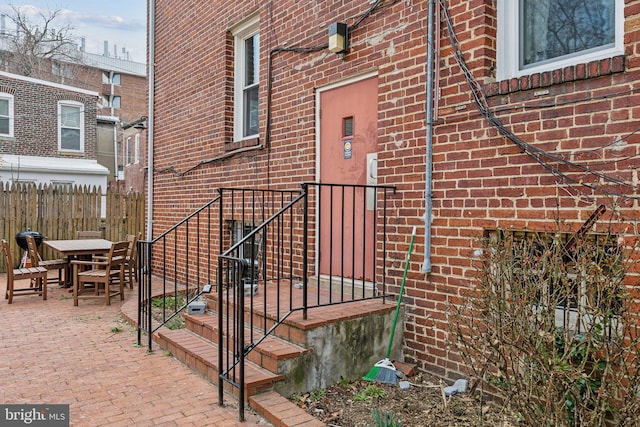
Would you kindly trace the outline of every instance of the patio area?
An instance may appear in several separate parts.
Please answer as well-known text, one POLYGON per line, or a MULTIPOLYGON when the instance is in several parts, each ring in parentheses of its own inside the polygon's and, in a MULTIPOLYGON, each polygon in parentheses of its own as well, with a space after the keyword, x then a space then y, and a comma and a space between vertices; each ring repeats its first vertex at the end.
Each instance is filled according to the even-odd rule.
MULTIPOLYGON (((70 426, 238 426, 271 425, 248 410, 245 423, 237 422, 238 412, 233 399, 225 398, 226 407, 218 407, 217 388, 174 358, 161 351, 147 353, 146 348, 136 346, 136 330, 121 317, 122 304, 136 304, 135 290, 127 290, 124 303, 116 298, 109 307, 101 300, 81 301, 79 307, 74 307, 72 293, 55 285, 49 285, 47 301, 36 295, 15 297, 11 306, 3 297, 0 301, 0 375, 3 379, 3 386, 0 391, 0 403, 5 404, 70 404, 70 426)), ((0 290, 4 296, 6 285, 6 274, 0 274, 0 290)))

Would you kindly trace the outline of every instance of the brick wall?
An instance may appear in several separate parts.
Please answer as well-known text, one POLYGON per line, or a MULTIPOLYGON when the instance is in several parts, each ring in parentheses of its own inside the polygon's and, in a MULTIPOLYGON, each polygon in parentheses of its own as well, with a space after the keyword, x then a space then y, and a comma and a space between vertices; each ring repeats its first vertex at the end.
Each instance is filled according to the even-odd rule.
POLYGON ((14 138, 6 138, 0 137, 0 152, 15 155, 55 157, 66 157, 96 159, 96 97, 90 95, 18 79, 14 79, 0 76, 0 91, 12 94, 14 98, 14 138), (84 104, 84 153, 58 152, 58 101, 75 101, 84 104))
MULTIPOLYGON (((315 181, 315 88, 375 69, 378 74, 378 183, 398 186, 391 213, 395 226, 387 240, 388 257, 395 262, 387 270, 388 283, 397 292, 412 226, 424 224, 425 170, 426 1, 389 2, 362 22, 350 36, 350 50, 344 58, 326 51, 273 53, 270 147, 229 155, 228 144, 233 142, 233 40, 227 29, 257 9, 260 13, 261 52, 260 111, 260 143, 266 144, 266 100, 269 51, 277 47, 308 47, 326 43, 327 25, 340 20, 350 25, 371 6, 369 2, 251 1, 218 1, 215 7, 191 0, 183 4, 163 0, 157 1, 154 212, 154 235, 163 231, 215 195, 213 189, 222 186, 297 188, 301 181, 315 181)), ((602 200, 602 194, 557 178, 481 118, 444 32, 439 38, 437 119, 434 125, 433 176, 432 273, 421 273, 425 238, 418 236, 407 279, 405 345, 405 358, 425 369, 444 376, 453 376, 462 370, 448 343, 446 316, 449 304, 458 303, 474 276, 473 257, 478 238, 486 228, 544 229, 553 223, 556 215, 578 227, 602 200)), ((637 94, 639 33, 631 23, 640 20, 639 2, 626 2, 626 56, 496 83, 496 13, 493 0, 449 0, 450 12, 461 50, 471 72, 481 84, 498 119, 526 143, 584 162, 637 184, 634 158, 613 164, 606 161, 637 155, 638 137, 634 135, 640 113, 640 100, 637 94), (626 135, 625 140, 609 149, 600 148, 626 135)), ((590 178, 563 167, 561 171, 577 182, 590 178)), ((623 205, 624 214, 632 215, 637 203, 623 205)))
POLYGON ((126 191, 132 191, 140 193, 144 193, 146 188, 147 172, 146 168, 148 155, 147 142, 147 136, 148 134, 146 130, 140 130, 132 128, 126 131, 124 136, 125 144, 128 137, 131 137, 132 149, 135 147, 135 135, 139 133, 139 162, 128 165, 127 166, 125 161, 124 174, 124 183, 126 191))

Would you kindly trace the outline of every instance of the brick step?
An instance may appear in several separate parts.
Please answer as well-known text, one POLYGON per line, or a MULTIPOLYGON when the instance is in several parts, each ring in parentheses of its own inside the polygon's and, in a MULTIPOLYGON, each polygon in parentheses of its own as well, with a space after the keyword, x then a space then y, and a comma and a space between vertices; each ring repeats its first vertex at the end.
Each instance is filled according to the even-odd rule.
MULTIPOLYGON (((257 345, 248 355, 248 360, 276 374, 287 374, 291 372, 292 364, 297 363, 293 360, 303 356, 311 351, 300 346, 272 335, 270 335, 257 345)), ((196 315, 183 314, 185 325, 187 329, 208 340, 217 344, 218 338, 218 319, 217 314, 208 311, 203 314, 194 314, 196 315)), ((265 331, 254 328, 253 335, 254 340, 259 339, 265 331)), ((245 327, 245 336, 251 339, 251 328, 245 327)), ((223 333, 227 332, 226 321, 226 317, 223 321, 223 333)), ((229 339, 234 340, 236 336, 230 335, 229 339)), ((245 345, 251 344, 248 339, 245 345)), ((232 327, 230 332, 234 332, 232 327)))
POLYGON ((275 426, 284 427, 323 427, 327 425, 317 419, 281 395, 275 392, 264 392, 249 398, 249 405, 257 413, 275 426))
MULTIPOLYGON (((218 346, 214 343, 203 338, 191 331, 186 329, 171 330, 163 327, 156 332, 156 340, 161 348, 169 352, 179 360, 186 364, 192 369, 201 374, 215 384, 219 384, 218 371, 218 346)), ((247 360, 245 364, 245 389, 247 398, 261 392, 272 390, 275 384, 285 379, 284 375, 274 373, 247 360)), ((225 384, 224 388, 238 399, 238 388, 225 384)))

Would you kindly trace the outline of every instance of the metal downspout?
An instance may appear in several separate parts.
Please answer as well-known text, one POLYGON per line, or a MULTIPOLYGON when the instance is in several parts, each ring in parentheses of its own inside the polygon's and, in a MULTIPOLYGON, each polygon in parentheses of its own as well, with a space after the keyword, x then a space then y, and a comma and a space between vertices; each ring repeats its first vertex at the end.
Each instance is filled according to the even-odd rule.
POLYGON ((434 80, 435 37, 434 32, 434 6, 435 0, 429 0, 427 14, 427 58, 426 101, 426 167, 425 190, 425 228, 424 259, 422 269, 423 272, 430 273, 432 268, 431 261, 431 234, 432 212, 432 156, 433 152, 432 148, 433 130, 434 80))
POLYGON ((147 146, 148 150, 147 179, 147 225, 146 240, 150 242, 153 235, 152 231, 153 221, 153 189, 154 167, 154 98, 155 56, 155 0, 149 0, 149 27, 148 31, 149 43, 148 71, 149 81, 148 91, 149 95, 148 106, 147 146))

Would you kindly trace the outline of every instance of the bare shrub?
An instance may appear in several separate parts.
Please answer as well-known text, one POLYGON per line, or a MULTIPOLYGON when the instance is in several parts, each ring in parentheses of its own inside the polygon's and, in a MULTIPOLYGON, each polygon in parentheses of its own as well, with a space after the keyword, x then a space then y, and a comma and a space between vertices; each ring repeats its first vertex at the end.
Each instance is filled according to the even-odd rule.
POLYGON ((609 233, 577 235, 572 243, 568 243, 570 234, 561 232, 559 224, 557 230, 549 232, 509 232, 496 230, 487 234, 482 241, 482 255, 478 261, 476 282, 462 306, 452 307, 450 319, 452 341, 462 356, 474 379, 491 389, 526 425, 569 426, 593 426, 597 425, 640 426, 639 317, 636 254, 637 236, 612 232, 613 224, 609 233))

